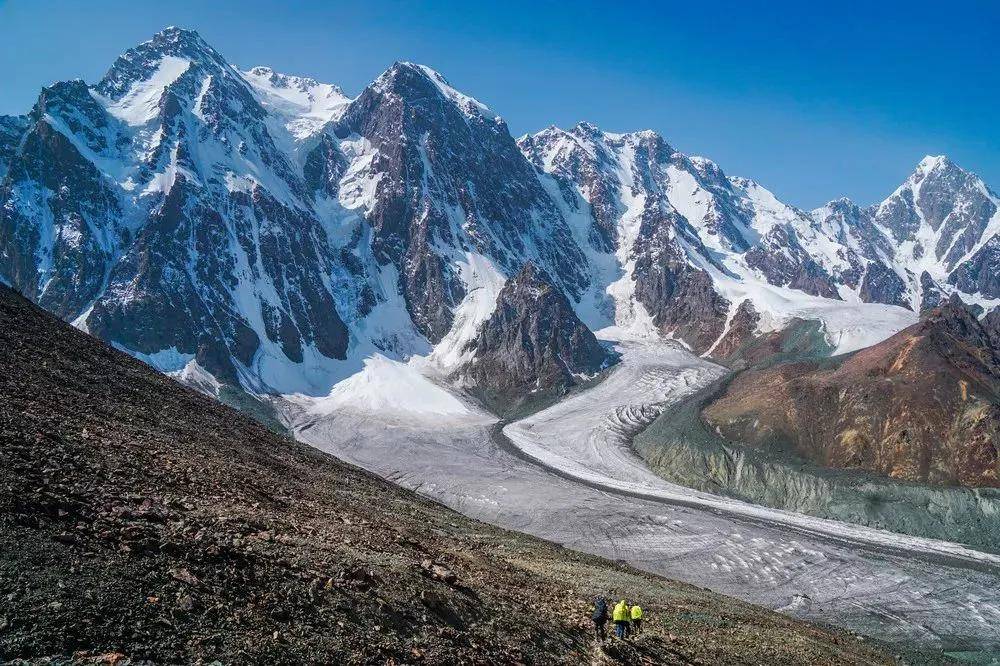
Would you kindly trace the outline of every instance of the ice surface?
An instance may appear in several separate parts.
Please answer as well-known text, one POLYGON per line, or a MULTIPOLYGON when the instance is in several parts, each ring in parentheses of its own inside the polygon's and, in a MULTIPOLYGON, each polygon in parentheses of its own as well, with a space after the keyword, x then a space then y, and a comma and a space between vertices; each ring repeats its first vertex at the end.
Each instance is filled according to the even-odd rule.
POLYGON ((545 465, 587 482, 619 490, 672 501, 678 501, 753 518, 764 518, 770 523, 818 531, 880 546, 894 545, 924 552, 959 556, 1000 565, 1000 557, 972 550, 962 545, 910 536, 773 509, 693 490, 667 482, 652 473, 630 448, 631 438, 672 404, 725 374, 723 368, 693 356, 677 344, 626 339, 617 345, 623 356, 623 365, 596 388, 578 394, 534 415, 504 427, 503 432, 517 448, 545 465))
POLYGON ((902 536, 750 505, 671 485, 649 472, 627 446, 632 434, 677 400, 713 380, 721 370, 673 344, 629 339, 630 331, 611 328, 600 334, 622 333, 623 362, 603 383, 520 422, 506 425, 504 437, 495 418, 470 403, 465 414, 455 411, 428 420, 385 405, 374 410, 355 403, 324 415, 310 410, 307 402, 285 403, 284 413, 298 438, 475 518, 542 537, 579 550, 629 562, 644 569, 700 585, 806 619, 832 623, 885 639, 933 648, 980 650, 1000 648, 1000 564, 995 556, 977 553, 959 545, 902 536))

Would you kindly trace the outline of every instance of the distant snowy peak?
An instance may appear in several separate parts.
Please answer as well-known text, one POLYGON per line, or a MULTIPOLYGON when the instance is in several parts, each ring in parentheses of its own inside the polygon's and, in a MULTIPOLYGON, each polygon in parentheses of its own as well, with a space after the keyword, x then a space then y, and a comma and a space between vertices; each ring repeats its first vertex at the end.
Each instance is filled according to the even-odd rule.
POLYGON ((995 216, 998 198, 981 179, 957 166, 945 156, 929 157, 924 158, 903 184, 874 210, 876 221, 892 233, 897 242, 913 244, 903 249, 911 250, 915 260, 926 265, 936 261, 945 262, 950 269, 979 242, 986 231, 997 231, 996 227, 990 228, 995 216))
POLYGON ((278 73, 269 68, 257 66, 242 74, 260 92, 263 105, 280 115, 287 117, 289 129, 296 138, 301 139, 312 135, 325 125, 340 118, 352 100, 337 86, 318 82, 312 78, 289 75, 278 73))
POLYGON ((895 283, 893 291, 898 292, 899 300, 915 311, 936 306, 942 294, 957 293, 968 303, 990 306, 1000 295, 998 281, 990 276, 990 267, 1000 260, 996 253, 994 240, 1000 232, 1000 200, 979 177, 961 168, 945 156, 928 156, 921 160, 909 177, 886 200, 864 209, 847 199, 836 200, 812 212, 814 222, 824 233, 849 247, 880 272, 881 279, 895 283))

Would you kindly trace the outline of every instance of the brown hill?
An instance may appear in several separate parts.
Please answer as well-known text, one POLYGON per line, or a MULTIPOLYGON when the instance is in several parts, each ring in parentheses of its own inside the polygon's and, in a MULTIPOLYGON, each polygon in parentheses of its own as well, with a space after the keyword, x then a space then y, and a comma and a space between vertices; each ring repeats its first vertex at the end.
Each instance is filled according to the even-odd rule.
POLYGON ((180 385, 55 319, 4 287, 0 289, 0 662, 81 663, 488 663, 890 663, 886 655, 846 634, 818 628, 734 600, 473 521, 317 451, 272 433, 244 416, 180 385), (600 651, 588 634, 589 599, 598 593, 624 594, 647 607, 648 631, 641 639, 600 651))
POLYGON ((994 317, 979 321, 967 308, 954 301, 931 311, 921 322, 874 346, 842 358, 811 362, 792 362, 746 371, 734 379, 722 396, 702 410, 706 422, 731 441, 762 448, 793 453, 824 466, 866 470, 897 479, 931 483, 976 486, 1000 486, 997 449, 1000 445, 1000 363, 994 317))

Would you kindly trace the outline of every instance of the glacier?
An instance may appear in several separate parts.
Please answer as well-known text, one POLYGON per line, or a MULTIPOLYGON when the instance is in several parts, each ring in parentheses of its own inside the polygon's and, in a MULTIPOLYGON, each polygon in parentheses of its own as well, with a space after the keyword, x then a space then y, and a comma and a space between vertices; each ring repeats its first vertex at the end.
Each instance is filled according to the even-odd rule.
POLYGON ((664 410, 719 377, 724 370, 674 343, 624 336, 614 329, 600 332, 620 349, 622 361, 603 382, 520 420, 507 424, 468 401, 466 410, 414 415, 407 403, 373 406, 362 392, 346 397, 332 411, 293 402, 281 408, 297 438, 475 518, 551 540, 567 547, 607 557, 807 619, 836 624, 865 635, 921 648, 994 654, 1000 649, 997 629, 1000 625, 1000 557, 951 543, 908 536, 760 507, 670 484, 650 472, 630 448, 630 438, 664 410))

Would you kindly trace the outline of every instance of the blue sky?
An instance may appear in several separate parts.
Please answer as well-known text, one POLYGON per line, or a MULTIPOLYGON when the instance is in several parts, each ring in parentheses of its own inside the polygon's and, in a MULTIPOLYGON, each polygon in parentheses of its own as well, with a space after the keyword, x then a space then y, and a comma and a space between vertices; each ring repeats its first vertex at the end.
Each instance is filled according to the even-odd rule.
POLYGON ((238 67, 262 65, 335 83, 354 95, 395 60, 419 61, 440 70, 455 86, 481 99, 504 117, 516 135, 552 124, 568 126, 585 119, 613 132, 653 127, 680 151, 712 157, 728 174, 751 176, 788 201, 809 209, 839 195, 870 203, 889 194, 925 154, 947 154, 1000 190, 1000 3, 987 1, 839 3, 780 2, 529 2, 293 2, 178 0, 159 2, 0 0, 0 114, 28 111, 42 85, 65 79, 97 80, 120 52, 169 24, 195 29, 238 67))

